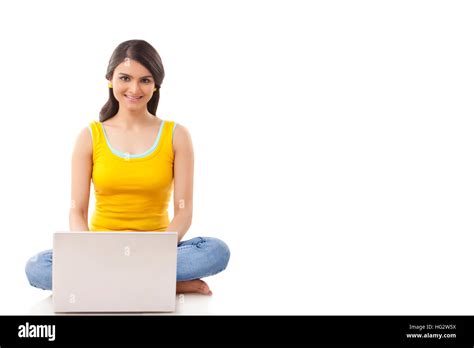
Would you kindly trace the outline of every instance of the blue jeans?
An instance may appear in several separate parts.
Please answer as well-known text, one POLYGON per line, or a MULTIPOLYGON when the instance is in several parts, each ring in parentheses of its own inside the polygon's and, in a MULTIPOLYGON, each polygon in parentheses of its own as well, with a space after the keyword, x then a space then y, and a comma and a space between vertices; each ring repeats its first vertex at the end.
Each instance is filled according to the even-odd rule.
MULTIPOLYGON (((177 281, 183 281, 202 278, 216 274, 224 270, 227 266, 230 256, 230 251, 227 245, 222 241, 216 238, 208 237, 198 237, 185 241, 178 242, 177 259, 177 281)), ((52 249, 41 252, 30 258, 26 264, 25 269, 26 275, 30 284, 35 287, 46 290, 52 290, 52 249)))

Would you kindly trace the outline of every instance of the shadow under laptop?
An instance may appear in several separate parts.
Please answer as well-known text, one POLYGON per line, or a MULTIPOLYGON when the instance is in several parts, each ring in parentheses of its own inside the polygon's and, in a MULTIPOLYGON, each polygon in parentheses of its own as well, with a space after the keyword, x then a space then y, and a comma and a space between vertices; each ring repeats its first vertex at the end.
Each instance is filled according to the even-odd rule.
POLYGON ((91 312, 55 313, 53 309, 53 297, 51 293, 49 296, 39 301, 30 307, 28 315, 105 315, 159 315, 202 314, 211 314, 212 300, 212 296, 197 294, 176 294, 176 312, 91 312))

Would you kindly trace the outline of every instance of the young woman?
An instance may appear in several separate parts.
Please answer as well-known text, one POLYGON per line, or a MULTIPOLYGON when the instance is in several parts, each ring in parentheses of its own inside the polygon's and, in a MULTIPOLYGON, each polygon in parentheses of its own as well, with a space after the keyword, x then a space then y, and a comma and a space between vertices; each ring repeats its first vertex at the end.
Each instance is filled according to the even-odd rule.
MULTIPOLYGON (((183 126, 174 122, 161 119, 156 116, 164 70, 159 54, 148 42, 141 40, 130 40, 122 43, 113 51, 105 77, 109 83, 109 99, 100 112, 100 122, 94 121, 80 132, 75 145, 72 157, 71 205, 69 218, 71 231, 178 231, 177 293, 193 292, 211 295, 211 291, 206 283, 200 279, 220 272, 226 268, 230 255, 229 247, 220 239, 209 237, 198 237, 185 241, 181 240, 191 225, 193 208, 193 186, 194 158, 192 141, 188 130, 183 126), (94 184, 96 204, 89 228, 88 223, 88 208, 91 179, 94 184), (170 223, 167 211, 172 189, 174 190, 174 217, 170 223)), ((47 290, 52 290, 52 250, 45 250, 29 259, 24 270, 31 286, 47 290)))

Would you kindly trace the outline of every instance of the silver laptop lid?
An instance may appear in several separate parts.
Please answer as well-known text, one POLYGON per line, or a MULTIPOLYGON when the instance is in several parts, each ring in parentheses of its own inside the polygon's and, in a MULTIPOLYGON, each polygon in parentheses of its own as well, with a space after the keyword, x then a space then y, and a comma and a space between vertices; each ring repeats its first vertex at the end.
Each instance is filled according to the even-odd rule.
POLYGON ((86 231, 84 232, 56 232, 53 236, 53 274, 52 283, 54 312, 166 312, 175 311, 177 257, 177 232, 96 232, 86 231))

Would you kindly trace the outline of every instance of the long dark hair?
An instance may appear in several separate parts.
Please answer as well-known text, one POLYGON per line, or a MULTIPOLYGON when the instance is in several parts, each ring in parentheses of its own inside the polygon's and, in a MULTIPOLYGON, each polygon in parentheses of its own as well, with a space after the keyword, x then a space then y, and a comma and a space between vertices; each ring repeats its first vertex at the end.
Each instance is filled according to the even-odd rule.
MULTIPOLYGON (((163 65, 160 56, 153 46, 143 40, 128 40, 118 45, 113 52, 108 65, 106 74, 105 76, 107 80, 111 80, 115 68, 127 58, 134 60, 138 62, 148 69, 151 73, 155 82, 155 86, 157 90, 147 105, 147 109, 151 114, 156 116, 156 112, 160 96, 160 88, 165 75, 163 65)), ((116 115, 119 109, 119 104, 116 98, 114 97, 112 88, 109 88, 109 99, 100 111, 100 123, 116 115)))

